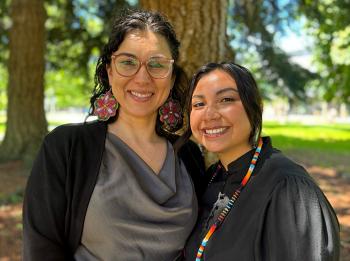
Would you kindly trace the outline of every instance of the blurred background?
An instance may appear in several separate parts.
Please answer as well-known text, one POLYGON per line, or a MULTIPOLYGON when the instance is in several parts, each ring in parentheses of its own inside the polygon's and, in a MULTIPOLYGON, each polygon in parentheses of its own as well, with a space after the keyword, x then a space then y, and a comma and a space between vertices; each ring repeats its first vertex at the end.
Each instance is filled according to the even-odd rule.
POLYGON ((0 261, 21 260, 21 209, 24 189, 31 165, 44 135, 57 125, 84 121, 90 107, 89 100, 94 84, 94 71, 100 51, 107 40, 111 20, 125 8, 140 8, 157 10, 167 15, 174 26, 181 43, 180 63, 189 78, 198 67, 210 61, 232 60, 247 67, 253 72, 264 97, 264 117, 263 134, 271 136, 274 145, 306 168, 321 186, 337 213, 341 226, 342 261, 350 260, 350 15, 350 0, 344 0, 255 0, 174 0, 107 0, 103 1, 79 0, 0 0, 0 261))

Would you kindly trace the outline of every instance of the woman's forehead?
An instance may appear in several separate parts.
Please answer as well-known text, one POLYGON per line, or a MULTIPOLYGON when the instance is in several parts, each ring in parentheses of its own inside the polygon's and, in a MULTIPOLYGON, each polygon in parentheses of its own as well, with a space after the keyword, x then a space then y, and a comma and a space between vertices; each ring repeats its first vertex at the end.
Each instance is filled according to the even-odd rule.
POLYGON ((235 80, 227 73, 221 70, 215 70, 208 73, 201 78, 197 83, 194 93, 214 93, 214 94, 222 92, 223 90, 228 91, 230 90, 233 91, 237 90, 237 86, 235 80))
POLYGON ((135 55, 142 54, 142 53, 155 54, 159 53, 171 57, 171 53, 169 45, 165 37, 158 33, 155 33, 149 30, 140 30, 136 29, 131 31, 127 33, 119 47, 117 52, 128 52, 135 55))

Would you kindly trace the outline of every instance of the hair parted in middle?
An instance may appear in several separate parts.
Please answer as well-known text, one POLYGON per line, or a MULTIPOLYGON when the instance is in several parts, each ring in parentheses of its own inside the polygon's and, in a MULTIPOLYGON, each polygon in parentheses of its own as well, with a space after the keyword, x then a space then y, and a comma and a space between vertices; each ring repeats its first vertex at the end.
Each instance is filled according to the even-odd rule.
MULTIPOLYGON (((114 20, 108 42, 104 47, 97 63, 94 79, 95 81, 95 85, 92 96, 90 99, 90 108, 89 115, 93 115, 94 105, 96 99, 102 94, 106 93, 111 88, 109 84, 108 75, 106 68, 111 62, 111 56, 119 47, 124 40, 127 34, 135 30, 146 31, 150 31, 158 34, 165 38, 171 52, 172 58, 174 60, 172 76, 176 78, 174 84, 170 93, 173 99, 175 99, 180 102, 181 107, 184 107, 186 98, 185 97, 185 93, 187 92, 188 84, 187 78, 185 73, 177 63, 179 56, 179 49, 180 43, 177 39, 174 29, 165 16, 158 12, 142 10, 125 10, 121 15, 114 20)), ((158 135, 167 136, 168 131, 163 129, 158 114, 156 124, 156 131, 158 135)), ((113 122, 118 118, 118 113, 115 117, 111 117, 107 122, 113 122)), ((183 127, 181 123, 173 132, 177 131, 183 127)))

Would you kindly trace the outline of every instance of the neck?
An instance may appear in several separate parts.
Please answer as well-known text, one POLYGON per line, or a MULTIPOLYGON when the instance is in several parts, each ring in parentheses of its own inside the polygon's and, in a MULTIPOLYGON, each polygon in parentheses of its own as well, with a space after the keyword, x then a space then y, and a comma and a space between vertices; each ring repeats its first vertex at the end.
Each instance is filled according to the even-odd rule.
POLYGON ((232 162, 236 160, 243 155, 252 149, 252 147, 249 143, 239 147, 234 147, 236 148, 224 152, 218 153, 218 157, 225 169, 228 170, 228 165, 232 162))
POLYGON ((156 113, 153 118, 131 117, 127 116, 129 115, 124 115, 120 113, 116 121, 108 126, 108 130, 124 140, 127 144, 130 141, 137 143, 141 142, 142 143, 159 141, 160 137, 156 134, 155 130, 156 118, 156 113))

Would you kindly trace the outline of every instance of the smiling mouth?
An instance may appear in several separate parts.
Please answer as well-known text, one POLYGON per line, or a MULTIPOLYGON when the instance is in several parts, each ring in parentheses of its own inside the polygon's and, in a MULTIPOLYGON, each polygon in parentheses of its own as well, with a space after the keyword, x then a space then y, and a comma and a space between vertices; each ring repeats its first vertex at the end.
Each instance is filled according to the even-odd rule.
POLYGON ((219 127, 221 128, 217 128, 203 129, 203 131, 204 135, 210 137, 215 137, 219 136, 223 134, 227 131, 228 127, 219 127))
POLYGON ((131 95, 135 96, 135 97, 143 99, 151 97, 153 94, 154 93, 141 93, 133 91, 130 91, 131 95))

